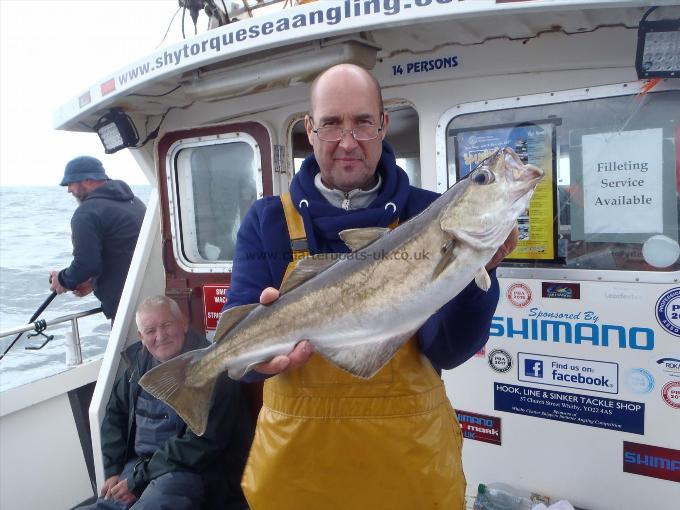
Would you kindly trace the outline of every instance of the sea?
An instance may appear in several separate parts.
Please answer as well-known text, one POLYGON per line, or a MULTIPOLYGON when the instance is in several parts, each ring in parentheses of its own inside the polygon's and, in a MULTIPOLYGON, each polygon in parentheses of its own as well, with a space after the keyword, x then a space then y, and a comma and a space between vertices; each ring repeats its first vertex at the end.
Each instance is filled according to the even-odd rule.
MULTIPOLYGON (((65 269, 70 263, 72 254, 70 219, 78 204, 63 186, 13 187, 0 186, 0 332, 23 326, 51 293, 48 281, 48 271, 65 269)), ((45 338, 39 336, 30 337, 25 333, 0 361, 0 392, 68 370, 65 340, 71 330, 70 321, 49 327, 44 333, 55 337, 39 350, 29 350, 25 348, 40 346, 45 338)), ((105 350, 111 328, 108 320, 100 313, 78 320, 83 360, 90 360, 101 356, 105 350)), ((39 317, 47 320, 99 307, 99 302, 92 294, 80 298, 69 292, 56 297, 39 317)), ((136 195, 147 204, 151 186, 131 186, 136 195)), ((4 352, 17 335, 0 337, 0 353, 4 352)))

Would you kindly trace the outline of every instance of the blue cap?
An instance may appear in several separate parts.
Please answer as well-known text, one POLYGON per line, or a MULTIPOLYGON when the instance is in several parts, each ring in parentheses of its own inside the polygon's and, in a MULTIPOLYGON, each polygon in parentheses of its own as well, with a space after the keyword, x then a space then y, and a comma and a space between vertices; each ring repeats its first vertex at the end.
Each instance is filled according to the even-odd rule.
POLYGON ((72 183, 88 180, 110 180, 105 171, 101 161, 93 157, 87 156, 80 156, 68 162, 65 168, 64 176, 60 184, 62 186, 66 186, 72 183))

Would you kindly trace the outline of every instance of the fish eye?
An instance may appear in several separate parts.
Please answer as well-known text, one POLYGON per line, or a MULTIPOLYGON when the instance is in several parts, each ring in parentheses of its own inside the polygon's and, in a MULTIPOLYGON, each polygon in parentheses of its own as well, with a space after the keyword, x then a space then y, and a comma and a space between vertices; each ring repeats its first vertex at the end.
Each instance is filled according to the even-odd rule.
POLYGON ((481 168, 477 170, 477 171, 473 177, 472 177, 474 182, 481 185, 488 184, 494 182, 495 178, 494 174, 486 168, 481 168))

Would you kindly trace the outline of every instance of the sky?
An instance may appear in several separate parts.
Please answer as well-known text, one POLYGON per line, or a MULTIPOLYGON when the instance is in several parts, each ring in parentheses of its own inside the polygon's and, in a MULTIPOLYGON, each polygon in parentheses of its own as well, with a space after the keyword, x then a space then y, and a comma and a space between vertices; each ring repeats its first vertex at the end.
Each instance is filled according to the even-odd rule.
MULTIPOLYGON (((154 51, 161 42, 169 25, 170 29, 163 45, 181 40, 181 12, 170 22, 178 7, 178 0, 0 0, 0 186, 35 185, 59 185, 65 164, 72 158, 81 155, 92 155, 102 161, 109 177, 124 180, 130 184, 146 184, 147 180, 128 151, 124 150, 107 156, 96 133, 78 133, 54 130, 53 113, 58 107, 110 73, 154 51)), ((199 20, 199 32, 206 30, 207 18, 203 12, 199 20)), ((195 31, 187 14, 185 29, 188 36, 195 31)))

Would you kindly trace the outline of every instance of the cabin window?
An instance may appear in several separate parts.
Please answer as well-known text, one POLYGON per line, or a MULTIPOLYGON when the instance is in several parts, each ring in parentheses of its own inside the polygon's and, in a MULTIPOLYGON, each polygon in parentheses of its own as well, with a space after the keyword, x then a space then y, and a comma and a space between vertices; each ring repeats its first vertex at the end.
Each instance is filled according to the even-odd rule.
POLYGON ((178 202, 176 224, 179 228, 179 238, 182 257, 187 265, 232 262, 237 232, 247 210, 262 193, 260 170, 260 155, 255 141, 246 133, 224 135, 211 143, 189 143, 175 150, 174 187, 178 202))
MULTIPOLYGON (((385 141, 394 149, 397 163, 408 174, 410 185, 420 186, 421 182, 419 147, 419 124, 418 115, 415 109, 408 105, 400 104, 398 105, 389 105, 385 108, 390 114, 390 124, 385 141)), ((304 159, 314 151, 309 143, 304 126, 304 118, 294 123, 291 132, 292 161, 294 172, 298 171, 304 159)))
POLYGON ((519 219, 520 241, 518 248, 505 262, 504 267, 555 268, 582 270, 644 271, 648 274, 680 270, 680 251, 678 239, 680 127, 680 90, 672 90, 668 84, 661 84, 667 89, 638 96, 638 84, 625 84, 461 105, 447 112, 443 135, 446 142, 446 161, 440 160, 441 180, 450 186, 470 172, 483 159, 498 147, 511 146, 524 161, 543 167, 547 175, 536 190, 528 211, 519 219))

